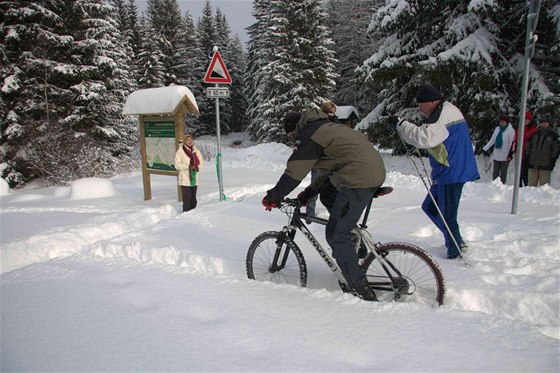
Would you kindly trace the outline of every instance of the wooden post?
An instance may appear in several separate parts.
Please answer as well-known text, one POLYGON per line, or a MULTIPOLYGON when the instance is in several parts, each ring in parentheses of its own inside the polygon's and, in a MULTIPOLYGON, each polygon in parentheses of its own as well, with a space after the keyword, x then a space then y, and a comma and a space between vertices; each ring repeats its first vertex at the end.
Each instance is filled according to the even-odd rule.
POLYGON ((144 200, 152 200, 151 185, 150 176, 147 169, 146 165, 147 163, 146 142, 144 134, 145 127, 144 122, 145 116, 141 115, 140 118, 140 131, 139 135, 140 141, 140 147, 142 167, 143 186, 144 192, 144 200))

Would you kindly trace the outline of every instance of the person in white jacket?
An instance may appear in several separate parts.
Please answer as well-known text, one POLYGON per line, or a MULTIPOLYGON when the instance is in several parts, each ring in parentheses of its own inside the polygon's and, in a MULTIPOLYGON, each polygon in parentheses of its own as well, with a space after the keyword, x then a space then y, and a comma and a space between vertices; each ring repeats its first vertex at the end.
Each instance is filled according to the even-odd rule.
POLYGON ((422 204, 422 209, 440 230, 444 236, 448 259, 462 258, 460 247, 464 249, 465 245, 460 232, 458 220, 458 210, 464 184, 480 178, 473 150, 468 124, 458 107, 443 98, 443 94, 434 86, 427 84, 419 88, 416 97, 419 110, 424 117, 423 123, 418 125, 395 116, 389 117, 389 125, 395 129, 404 141, 418 148, 427 150, 431 168, 431 177, 432 183, 427 196, 422 204))
POLYGON ((494 131, 490 139, 482 149, 482 152, 486 155, 488 155, 489 149, 494 145, 494 149, 492 153, 493 163, 493 181, 499 176, 502 183, 506 185, 508 167, 509 165, 508 154, 515 137, 515 131, 509 122, 509 118, 506 116, 502 116, 499 120, 499 126, 494 131))
POLYGON ((183 143, 176 152, 175 163, 174 162, 175 168, 178 172, 178 183, 181 187, 183 204, 183 213, 194 209, 197 205, 197 189, 199 181, 199 173, 202 169, 203 163, 203 158, 201 153, 194 144, 192 135, 186 134, 183 143))

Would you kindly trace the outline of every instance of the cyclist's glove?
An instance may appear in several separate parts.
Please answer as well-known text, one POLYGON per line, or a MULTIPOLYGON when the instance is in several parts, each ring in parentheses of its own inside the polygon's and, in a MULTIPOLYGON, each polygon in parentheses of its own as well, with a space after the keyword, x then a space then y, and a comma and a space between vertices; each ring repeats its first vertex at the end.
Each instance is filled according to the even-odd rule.
POLYGON ((278 207, 283 198, 279 195, 271 190, 267 190, 267 195, 263 198, 262 203, 266 210, 271 211, 273 207, 274 208, 278 207))
POLYGON ((318 193, 309 187, 308 187, 298 194, 297 198, 303 206, 306 206, 311 198, 315 197, 318 193))

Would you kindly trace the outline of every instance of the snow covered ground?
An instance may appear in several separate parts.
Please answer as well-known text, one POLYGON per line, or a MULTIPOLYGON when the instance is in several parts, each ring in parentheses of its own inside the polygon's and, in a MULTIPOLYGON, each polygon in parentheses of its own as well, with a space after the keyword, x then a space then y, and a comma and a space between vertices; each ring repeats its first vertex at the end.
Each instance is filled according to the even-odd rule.
MULTIPOLYGON (((307 289, 247 280, 244 257, 253 238, 263 231, 280 229, 287 219, 278 211, 266 212, 259 201, 279 177, 292 150, 279 144, 222 148, 225 201, 219 201, 214 162, 209 160, 201 175, 198 208, 182 215, 174 177, 152 176, 153 200, 144 201, 141 174, 123 175, 110 179, 84 179, 67 186, 9 191, 2 185, 1 207, 1 371, 386 371, 559 372, 560 311, 559 176, 555 169, 552 186, 520 189, 518 215, 511 215, 512 186, 489 181, 488 175, 465 187, 460 210, 461 229, 469 247, 467 262, 446 260, 442 236, 419 209, 426 192, 409 159, 383 154, 388 171, 387 184, 396 188, 392 194, 376 200, 369 219, 370 230, 378 241, 409 241, 432 253, 442 268, 448 285, 444 306, 435 309, 421 304, 368 303, 341 292, 332 273, 305 241, 297 240, 306 258, 309 276, 307 289)), ((242 133, 227 137, 222 144, 249 143, 242 133)), ((215 146, 215 139, 205 138, 196 141, 207 150, 215 146)), ((323 240, 322 227, 311 224, 312 231, 323 240)), ((318 204, 319 213, 326 216, 324 208, 318 204)))

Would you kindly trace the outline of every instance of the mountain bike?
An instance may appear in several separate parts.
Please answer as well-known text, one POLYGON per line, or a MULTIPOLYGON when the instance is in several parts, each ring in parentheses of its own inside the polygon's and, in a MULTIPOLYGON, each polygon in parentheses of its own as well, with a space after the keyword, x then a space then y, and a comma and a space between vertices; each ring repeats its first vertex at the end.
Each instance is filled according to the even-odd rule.
MULTIPOLYGON (((366 226, 373 199, 391 193, 392 187, 381 187, 377 191, 366 209, 362 222, 353 229, 352 237, 359 260, 359 264, 366 274, 369 283, 379 301, 420 302, 436 306, 443 305, 445 291, 445 282, 441 269, 432 256, 419 247, 409 243, 399 242, 380 243, 374 241, 366 226)), ((348 284, 332 255, 330 248, 324 249, 307 227, 306 221, 326 226, 327 220, 301 212, 302 204, 298 199, 283 199, 278 208, 288 216, 288 224, 283 227, 281 231, 267 231, 257 236, 250 245, 246 258, 246 269, 249 279, 288 284, 305 287, 307 283, 307 266, 302 252, 294 240, 297 230, 301 232, 335 275, 342 290, 348 292, 348 284)))

